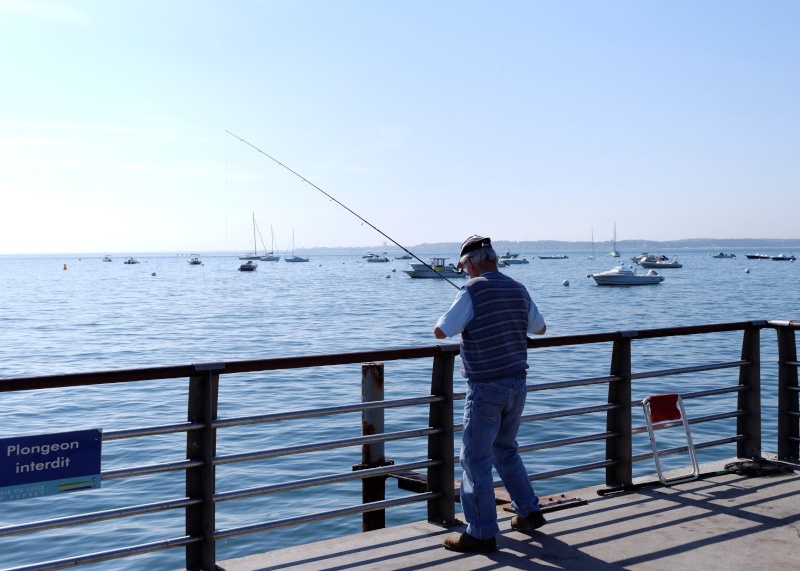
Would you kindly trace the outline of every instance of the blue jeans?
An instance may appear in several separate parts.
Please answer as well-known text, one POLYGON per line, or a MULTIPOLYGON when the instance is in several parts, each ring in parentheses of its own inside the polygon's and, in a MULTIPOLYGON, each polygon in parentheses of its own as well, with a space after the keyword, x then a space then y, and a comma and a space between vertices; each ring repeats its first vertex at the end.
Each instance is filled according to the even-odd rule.
POLYGON ((497 523, 497 509, 494 495, 492 467, 495 467, 512 499, 512 505, 520 516, 527 517, 533 512, 540 510, 539 499, 535 494, 518 451, 516 438, 527 394, 525 378, 508 378, 487 382, 468 382, 464 414, 464 426, 460 456, 463 473, 460 489, 461 504, 468 524, 467 533, 476 538, 484 540, 495 536, 499 530, 497 523))

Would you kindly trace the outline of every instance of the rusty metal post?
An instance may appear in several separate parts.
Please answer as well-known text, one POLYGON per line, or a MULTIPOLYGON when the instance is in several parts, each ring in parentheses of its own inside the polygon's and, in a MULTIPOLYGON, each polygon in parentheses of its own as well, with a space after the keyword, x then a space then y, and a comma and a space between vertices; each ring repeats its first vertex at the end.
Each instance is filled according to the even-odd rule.
POLYGON ((187 432, 187 459, 204 461, 202 466, 186 469, 186 496, 192 498, 202 498, 202 504, 188 507, 185 514, 186 535, 203 537, 202 543, 186 545, 186 569, 190 571, 215 571, 215 508, 213 500, 215 489, 215 468, 212 463, 216 453, 216 431, 211 424, 217 417, 219 378, 218 370, 223 366, 210 365, 206 367, 198 365, 196 368, 204 373, 190 377, 188 405, 188 422, 203 424, 203 429, 187 432))
MULTIPOLYGON (((384 401, 384 363, 362 363, 362 403, 384 401)), ((362 456, 361 463, 353 467, 354 470, 385 466, 394 463, 385 459, 385 447, 383 442, 362 445, 362 456)), ((385 475, 362 479, 362 504, 385 500, 385 475)), ((362 411, 362 432, 364 436, 384 433, 384 408, 362 411)), ((385 528, 385 509, 362 513, 362 528, 364 532, 385 528)))
POLYGON ((443 494, 438 498, 428 501, 428 521, 437 525, 452 526, 460 523, 455 516, 455 491, 453 393, 454 353, 434 356, 432 375, 431 395, 444 397, 444 401, 430 403, 429 422, 430 427, 440 429, 440 433, 429 435, 428 440, 428 457, 432 460, 441 460, 441 465, 430 467, 427 473, 427 491, 443 494))
POLYGON ((742 458, 754 458, 761 457, 761 398, 760 327, 752 327, 744 330, 741 354, 741 359, 751 361, 752 364, 740 367, 739 384, 745 387, 738 395, 738 409, 746 412, 743 416, 737 417, 737 434, 743 435, 745 439, 737 441, 737 457, 742 458))
POLYGON ((622 337, 614 341, 611 360, 610 375, 622 377, 617 381, 610 382, 608 389, 608 403, 617 405, 617 409, 609 410, 607 414, 607 431, 618 434, 606 440, 606 459, 616 460, 616 464, 606 468, 606 486, 620 486, 632 484, 632 448, 631 401, 632 397, 631 382, 631 339, 636 336, 637 332, 621 332, 622 337))
POLYGON ((777 447, 779 459, 796 461, 800 456, 800 421, 799 410, 797 354, 795 331, 787 326, 779 326, 777 330, 779 355, 778 360, 778 440, 777 447))

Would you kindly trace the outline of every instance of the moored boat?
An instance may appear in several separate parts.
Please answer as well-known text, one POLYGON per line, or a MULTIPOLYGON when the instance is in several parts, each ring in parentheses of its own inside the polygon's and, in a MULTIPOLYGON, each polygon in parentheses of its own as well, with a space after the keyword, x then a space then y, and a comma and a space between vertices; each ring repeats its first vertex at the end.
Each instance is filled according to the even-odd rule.
POLYGON ((245 262, 246 263, 240 265, 238 269, 240 271, 254 271, 256 270, 258 265, 256 261, 250 260, 249 260, 245 262))
POLYGON ((586 277, 592 277, 598 286, 622 286, 645 285, 653 285, 661 283, 665 278, 651 269, 647 274, 639 274, 633 269, 618 266, 612 269, 602 272, 591 274, 586 277))
POLYGON ((731 253, 727 254, 720 252, 720 253, 712 255, 713 258, 724 259, 722 258, 729 259, 735 259, 736 255, 731 253))
POLYGON ((749 259, 770 259, 770 255, 759 253, 755 253, 757 254, 746 254, 746 258, 749 259))
POLYGON ((462 278, 467 277, 466 271, 459 270, 451 263, 445 264, 447 258, 441 257, 432 257, 429 265, 421 263, 410 263, 411 269, 402 271, 413 278, 462 278))
POLYGON ((550 255, 538 256, 540 260, 541 259, 568 259, 567 255, 560 254, 556 254, 554 255, 550 255))
POLYGON ((202 261, 201 260, 197 254, 191 254, 187 261, 191 265, 202 265, 202 261))
POLYGON ((139 264, 140 262, 134 258, 132 257, 130 257, 125 260, 124 264, 139 264))
POLYGON ((112 262, 112 258, 108 255, 105 255, 102 261, 105 262, 112 262))
POLYGON ((772 256, 771 259, 775 261, 795 261, 796 257, 792 254, 788 255, 788 256, 782 253, 776 256, 772 256))

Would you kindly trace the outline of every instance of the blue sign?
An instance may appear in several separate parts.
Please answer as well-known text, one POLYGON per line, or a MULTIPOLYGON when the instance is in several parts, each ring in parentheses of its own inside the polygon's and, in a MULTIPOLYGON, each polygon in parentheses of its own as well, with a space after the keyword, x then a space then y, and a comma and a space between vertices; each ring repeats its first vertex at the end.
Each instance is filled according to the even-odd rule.
POLYGON ((100 487, 102 436, 100 428, 80 431, 0 439, 0 502, 56 494, 71 491, 100 487))

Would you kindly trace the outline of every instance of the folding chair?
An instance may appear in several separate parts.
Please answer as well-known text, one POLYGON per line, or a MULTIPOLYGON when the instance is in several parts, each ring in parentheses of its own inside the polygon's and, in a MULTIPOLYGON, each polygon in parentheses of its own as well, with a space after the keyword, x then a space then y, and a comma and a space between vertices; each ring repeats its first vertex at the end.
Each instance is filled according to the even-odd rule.
POLYGON ((677 393, 652 395, 643 399, 642 404, 657 472, 660 481, 665 485, 687 482, 697 479, 700 473, 690 430, 682 400, 677 393), (675 421, 681 421, 686 435, 688 450, 692 465, 692 472, 688 474, 680 474, 671 478, 665 478, 662 471, 660 460, 660 456, 666 455, 667 451, 659 452, 656 442, 654 431, 659 428, 665 428, 675 421))

